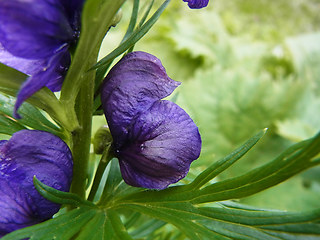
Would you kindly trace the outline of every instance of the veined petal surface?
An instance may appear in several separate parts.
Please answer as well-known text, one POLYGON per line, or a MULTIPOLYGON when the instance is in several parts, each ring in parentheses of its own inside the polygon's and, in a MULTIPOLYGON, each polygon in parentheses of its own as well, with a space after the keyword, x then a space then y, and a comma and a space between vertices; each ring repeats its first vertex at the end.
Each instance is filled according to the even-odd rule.
POLYGON ((128 133, 128 128, 135 116, 151 107, 154 102, 170 95, 176 87, 180 85, 180 82, 177 82, 169 78, 159 59, 152 55, 144 52, 133 52, 128 54, 114 66, 107 76, 102 87, 102 104, 111 133, 114 137, 115 143, 119 148, 123 143, 128 133))
POLYGON ((19 0, 0 0, 0 40, 5 49, 6 49, 15 56, 30 59, 36 59, 49 57, 57 51, 61 45, 73 40, 73 30, 70 25, 66 16, 63 6, 60 1, 34 0, 23 1, 19 0))
POLYGON ((114 155, 119 159, 121 173, 126 183, 133 186, 154 189, 163 189, 185 177, 189 170, 191 162, 199 157, 201 149, 201 138, 197 127, 188 114, 176 104, 162 99, 171 94, 180 83, 169 78, 159 59, 152 55, 144 52, 133 52, 128 54, 114 66, 105 79, 102 88, 102 104, 113 140, 114 155))
POLYGON ((192 162, 200 156, 201 140, 198 128, 186 112, 176 104, 169 101, 156 101, 149 110, 141 114, 134 121, 128 133, 128 142, 124 145, 125 147, 117 152, 119 158, 122 175, 125 181, 129 184, 133 186, 155 189, 164 189, 170 184, 177 182, 186 176, 192 162))
POLYGON ((0 194, 0 227, 0 234, 13 228, 17 229, 22 227, 26 224, 28 225, 48 219, 59 210, 60 206, 47 200, 40 195, 35 188, 33 182, 33 177, 36 176, 41 182, 58 190, 63 191, 69 191, 72 177, 72 155, 67 145, 59 138, 50 133, 36 130, 22 130, 13 134, 10 140, 0 142, 0 189, 7 192, 6 194, 0 194), (17 217, 13 221, 5 217, 10 215, 17 217), (16 205, 20 206, 18 209, 16 205))

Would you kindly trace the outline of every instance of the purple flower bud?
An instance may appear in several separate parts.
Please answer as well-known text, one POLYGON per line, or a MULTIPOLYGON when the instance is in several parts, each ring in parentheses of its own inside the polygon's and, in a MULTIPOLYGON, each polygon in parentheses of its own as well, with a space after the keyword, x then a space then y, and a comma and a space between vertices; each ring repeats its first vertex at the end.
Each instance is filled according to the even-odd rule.
POLYGON ((29 76, 19 91, 15 108, 15 116, 20 117, 16 113, 17 110, 24 101, 43 87, 47 87, 53 91, 59 91, 62 85, 63 79, 70 64, 70 55, 68 51, 69 47, 76 42, 79 36, 81 12, 84 0, 71 0, 67 1, 55 0, 30 0, 28 1, 14 0, 8 1, 0 1, 0 62, 1 62, 22 72, 29 76))
POLYGON ((9 141, 0 141, 0 237, 12 231, 41 222, 50 218, 59 210, 60 206, 45 199, 38 193, 33 184, 33 176, 36 176, 41 182, 58 190, 63 191, 69 191, 72 178, 72 155, 67 145, 59 138, 50 133, 36 130, 22 130, 14 134, 9 141))
POLYGON ((198 128, 186 112, 173 102, 161 100, 171 94, 180 83, 169 78, 159 59, 152 55, 144 52, 133 52, 128 54, 113 67, 104 81, 102 89, 102 103, 104 111, 114 142, 115 155, 119 160, 122 175, 126 183, 133 186, 154 189, 163 189, 185 177, 189 170, 191 162, 199 157, 201 148, 201 140, 198 128))
POLYGON ((192 9, 199 9, 207 6, 209 1, 210 0, 183 0, 184 2, 188 2, 188 6, 192 9))

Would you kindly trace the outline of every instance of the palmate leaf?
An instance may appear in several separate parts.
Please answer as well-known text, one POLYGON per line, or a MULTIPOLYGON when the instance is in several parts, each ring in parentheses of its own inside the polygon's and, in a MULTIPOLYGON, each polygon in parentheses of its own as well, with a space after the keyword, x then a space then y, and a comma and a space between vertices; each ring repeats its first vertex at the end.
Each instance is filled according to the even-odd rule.
POLYGON ((199 189, 204 184, 216 175, 216 170, 211 167, 216 165, 218 170, 220 166, 224 170, 237 160, 235 153, 238 153, 239 158, 252 147, 261 136, 261 133, 259 133, 234 152, 217 163, 208 168, 213 172, 205 172, 199 175, 194 184, 173 187, 160 191, 152 191, 148 190, 136 193, 120 196, 118 201, 131 202, 144 202, 142 203, 167 201, 174 202, 189 201, 195 204, 220 201, 235 199, 246 197, 259 192, 276 185, 297 174, 307 169, 320 164, 320 159, 315 157, 320 153, 320 133, 314 137, 296 144, 289 148, 272 161, 248 172, 240 176, 217 182, 211 184, 199 189))
POLYGON ((224 156, 242 142, 250 137, 252 131, 257 131, 266 127, 272 127, 275 122, 286 118, 292 113, 300 99, 307 84, 302 81, 294 81, 291 79, 275 82, 267 75, 261 74, 261 71, 253 68, 247 60, 237 66, 233 67, 233 71, 219 67, 215 67, 207 71, 198 71, 193 81, 184 82, 180 88, 180 94, 178 100, 178 104, 184 108, 192 117, 197 122, 203 141, 203 146, 201 156, 202 161, 195 161, 196 165, 207 164, 212 161, 213 156, 220 157, 224 156))
POLYGON ((121 207, 129 208, 169 223, 173 224, 182 232, 191 239, 273 239, 320 239, 320 209, 302 213, 289 213, 285 211, 279 211, 252 209, 242 209, 230 208, 226 206, 220 207, 196 207, 189 203, 156 203, 152 204, 129 204, 121 207))
POLYGON ((28 238, 32 240, 47 239, 56 239, 67 240, 72 238, 81 239, 88 239, 95 237, 94 239, 113 239, 113 236, 119 236, 118 239, 127 239, 122 236, 129 233, 123 233, 119 226, 114 226, 111 219, 116 219, 120 217, 117 214, 112 212, 97 208, 92 202, 86 201, 74 194, 60 191, 45 185, 34 177, 34 184, 39 193, 41 194, 49 200, 57 203, 71 205, 74 209, 57 217, 39 224, 12 232, 1 239, 8 240, 16 240, 28 238))
MULTIPOLYGON (((239 177, 207 185, 202 185, 216 175, 208 173, 199 178, 206 181, 194 181, 198 184, 170 188, 162 191, 142 191, 142 189, 134 188, 125 185, 118 176, 120 170, 113 160, 105 188, 112 190, 102 194, 102 200, 96 205, 80 198, 75 194, 58 191, 43 184, 34 178, 35 187, 43 196, 52 201, 73 206, 75 209, 43 223, 13 232, 2 238, 6 240, 15 240, 27 238, 34 239, 87 239, 93 236, 97 239, 126 239, 130 240, 136 237, 142 237, 148 234, 153 234, 167 223, 171 224, 191 240, 217 239, 320 239, 320 209, 310 211, 302 213, 257 209, 248 207, 230 202, 224 202, 213 204, 212 202, 243 197, 265 189, 281 182, 299 172, 320 162, 316 157, 319 153, 320 134, 312 138, 294 145, 273 161, 260 168, 255 169, 239 177), (138 226, 135 222, 139 223, 138 218, 146 216, 152 219, 146 219, 144 226, 138 226), (210 207, 201 207, 198 203, 210 203, 210 207)), ((237 150, 220 162, 219 167, 223 170, 236 161, 230 156, 241 156, 246 152, 260 139, 264 132, 264 130, 256 135, 237 150)), ((217 173, 213 168, 212 173, 217 173)))
POLYGON ((197 193, 198 195, 191 201, 195 203, 199 203, 225 200, 246 197, 276 185, 297 174, 320 163, 320 159, 314 158, 320 153, 320 133, 313 138, 294 145, 288 149, 278 157, 272 161, 241 176, 230 179, 213 184, 202 189, 197 193))
MULTIPOLYGON (((233 178, 208 185, 198 189, 200 185, 194 184, 195 189, 189 188, 192 184, 185 186, 174 187, 161 191, 146 191, 128 195, 117 200, 121 209, 127 208, 174 225, 190 239, 320 239, 319 225, 320 215, 320 209, 302 213, 294 213, 244 208, 242 209, 226 205, 214 208, 196 207, 201 203, 207 203, 242 198, 253 194, 280 183, 300 172, 304 170, 320 163, 318 156, 320 151, 320 133, 312 138, 292 146, 271 162, 253 170, 239 177, 233 178)), ((258 139, 259 134, 251 139, 251 144, 256 137, 258 139)))

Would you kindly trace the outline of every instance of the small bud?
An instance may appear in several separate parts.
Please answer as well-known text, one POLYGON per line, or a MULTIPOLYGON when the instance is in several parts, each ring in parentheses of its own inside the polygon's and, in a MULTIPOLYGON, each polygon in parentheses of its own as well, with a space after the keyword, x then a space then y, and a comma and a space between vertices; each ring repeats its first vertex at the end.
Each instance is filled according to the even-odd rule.
POLYGON ((113 140, 108 126, 106 124, 98 129, 94 136, 93 142, 94 148, 94 152, 97 154, 102 154, 106 148, 110 146, 111 145, 113 140))
POLYGON ((117 24, 121 21, 123 13, 121 8, 120 10, 119 8, 119 10, 116 14, 112 20, 111 28, 112 27, 116 27, 117 24))

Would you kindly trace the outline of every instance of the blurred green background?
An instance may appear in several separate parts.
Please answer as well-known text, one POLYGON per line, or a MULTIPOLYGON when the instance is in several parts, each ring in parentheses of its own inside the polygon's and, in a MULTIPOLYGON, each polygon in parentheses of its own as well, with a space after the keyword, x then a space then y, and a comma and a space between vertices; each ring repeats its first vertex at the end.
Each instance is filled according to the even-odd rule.
MULTIPOLYGON (((320 0, 247 0, 211 1, 206 9, 191 10, 180 0, 173 0, 160 19, 147 35, 136 45, 135 50, 146 51, 160 58, 170 77, 183 83, 170 98, 175 101, 189 113, 199 127, 203 142, 203 147, 200 159, 194 162, 188 177, 192 177, 214 162, 230 152, 261 129, 268 128, 268 133, 263 139, 247 156, 221 175, 220 179, 242 174, 272 159, 294 143, 313 136, 320 128, 320 0)), ((271 189, 242 200, 241 202, 259 207, 288 210, 304 210, 319 207, 320 201, 320 167, 309 170, 271 189)), ((100 55, 105 55, 119 44, 127 26, 132 4, 129 0, 123 8, 123 17, 118 26, 110 31, 100 55)), ((104 124, 103 117, 95 118, 95 127, 104 124)), ((149 1, 140 1, 142 10, 149 1)))

